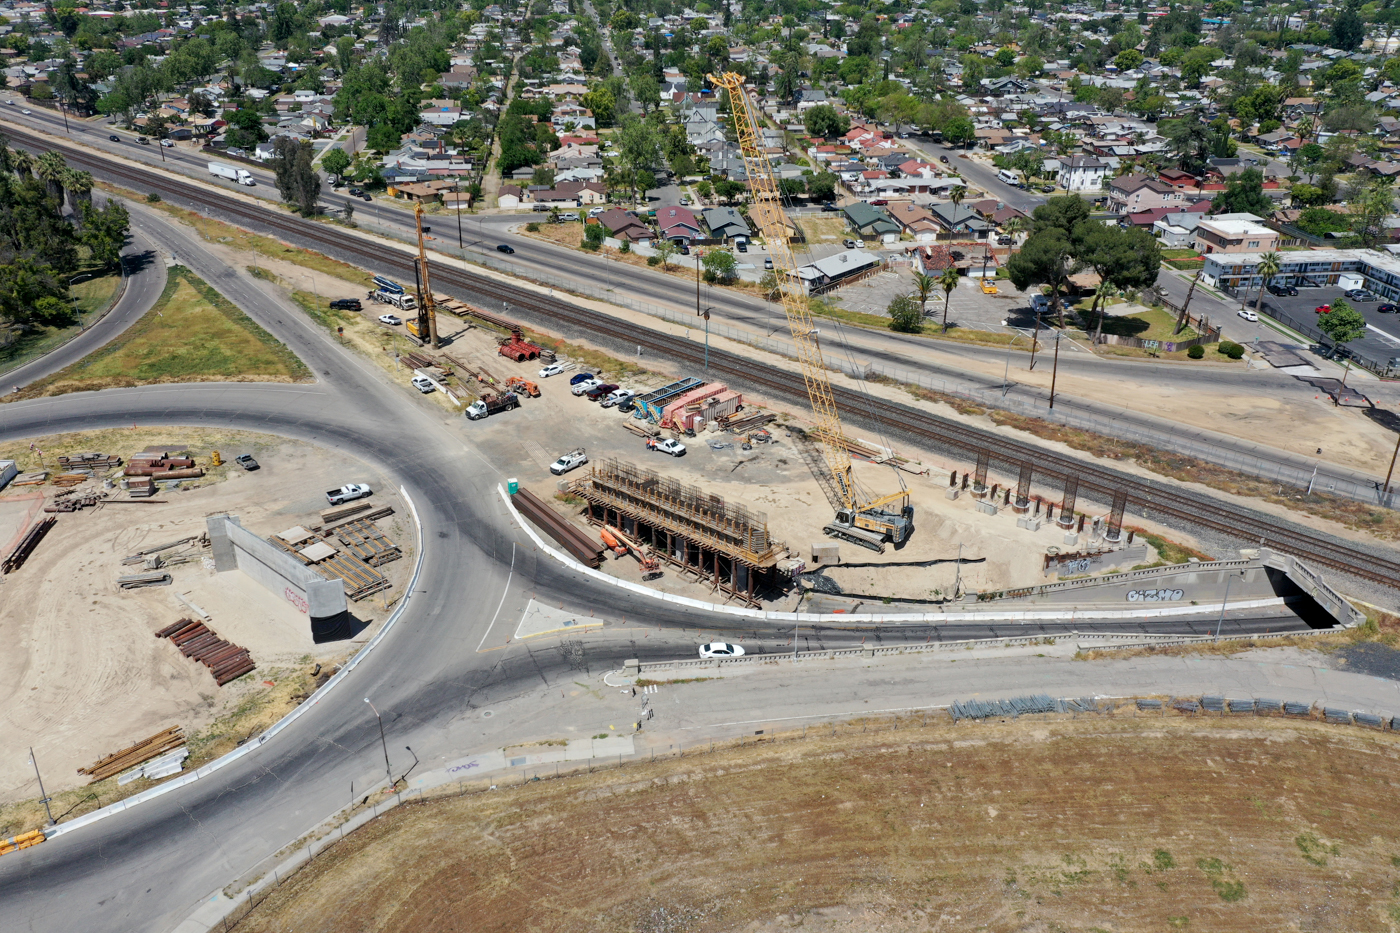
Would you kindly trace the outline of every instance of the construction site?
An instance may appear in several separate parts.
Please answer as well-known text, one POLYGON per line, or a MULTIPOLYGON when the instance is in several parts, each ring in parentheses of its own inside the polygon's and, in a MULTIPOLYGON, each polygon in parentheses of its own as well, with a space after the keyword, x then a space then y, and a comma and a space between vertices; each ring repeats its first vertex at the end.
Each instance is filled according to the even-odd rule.
POLYGON ((56 792, 117 776, 121 784, 179 773, 197 734, 209 745, 211 724, 253 702, 296 672, 330 670, 372 636, 400 596, 416 555, 415 532, 395 484, 375 470, 307 444, 240 432, 128 429, 37 438, 32 448, 0 453, 0 476, 9 481, 0 491, 0 637, 13 648, 0 659, 0 700, 4 709, 0 762, 0 804, 37 795, 27 749, 38 748, 47 791, 56 792), (373 496, 327 510, 325 489, 349 479, 369 483, 373 496))

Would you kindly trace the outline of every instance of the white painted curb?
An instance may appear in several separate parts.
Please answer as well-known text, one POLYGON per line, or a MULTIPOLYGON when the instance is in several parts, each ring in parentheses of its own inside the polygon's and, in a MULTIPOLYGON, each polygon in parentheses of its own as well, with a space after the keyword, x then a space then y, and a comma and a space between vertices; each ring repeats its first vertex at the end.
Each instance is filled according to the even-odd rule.
POLYGON ((418 558, 403 598, 377 634, 334 675, 308 698, 257 738, 190 773, 47 830, 48 839, 65 834, 126 810, 205 777, 259 748, 327 696, 388 634, 407 607, 422 568, 424 556, 422 526, 416 507, 406 489, 401 485, 400 490, 413 515, 417 538, 418 558))
MULTIPOLYGON (((667 603, 740 618, 791 623, 872 623, 993 622, 1075 621, 1103 619, 1145 619, 1190 615, 1212 610, 1210 606, 1181 606, 1150 609, 1108 610, 1029 610, 1017 612, 978 612, 974 611, 888 614, 826 614, 762 611, 718 604, 670 594, 616 578, 584 565, 571 556, 547 544, 516 509, 504 487, 498 484, 498 492, 507 508, 537 547, 562 563, 600 582, 667 603)), ((1273 597, 1265 599, 1242 600, 1228 604, 1230 609, 1250 609, 1281 605, 1284 600, 1273 597)))

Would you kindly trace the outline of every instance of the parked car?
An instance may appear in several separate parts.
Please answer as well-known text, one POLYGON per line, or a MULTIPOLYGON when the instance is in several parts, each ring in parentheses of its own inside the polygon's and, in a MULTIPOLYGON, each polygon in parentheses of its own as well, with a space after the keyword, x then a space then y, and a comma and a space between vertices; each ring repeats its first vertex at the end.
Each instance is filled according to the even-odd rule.
POLYGON ((1003 246, 1008 246, 1012 245, 1014 241, 1012 236, 1007 235, 1002 235, 997 237, 997 244, 1003 246))
POLYGON ((748 245, 747 240, 740 238, 735 240, 735 246, 737 251, 741 253, 747 253, 748 249, 748 245))
POLYGON ((688 256, 691 252, 689 245, 685 243, 680 243, 678 247, 680 255, 688 256))
POLYGON ((571 391, 574 396, 581 396, 585 394, 595 387, 602 384, 600 381, 590 376, 586 381, 579 382, 572 385, 571 391))
POLYGON ((840 208, 833 202, 823 202, 821 209, 824 212, 839 212, 840 208))
POLYGON ((886 199, 882 198, 872 199, 872 200, 868 202, 871 206, 887 206, 890 202, 886 199))
POLYGON ((256 460, 249 454, 236 456, 235 461, 244 471, 255 471, 261 468, 256 460))
POLYGON ((617 407, 617 411, 626 415, 636 410, 635 397, 622 402, 617 407))
POLYGON ((619 385, 608 383, 599 383, 592 386, 584 393, 589 400, 597 402, 613 392, 619 390, 619 385))
POLYGON ((849 249, 856 249, 859 245, 855 240, 848 238, 843 240, 843 244, 844 248, 849 249))
POLYGON ((682 197, 679 202, 681 206, 690 206, 691 202, 688 197, 682 197))
POLYGON ((353 195, 351 196, 359 197, 364 194, 363 189, 358 187, 350 187, 348 190, 348 194, 353 195))
POLYGON ((561 374, 567 370, 567 364, 557 362, 548 365, 540 369, 538 374, 540 378, 548 378, 552 376, 561 374))
POLYGON ((745 651, 740 645, 722 642, 712 642, 699 646, 699 655, 701 659, 718 659, 739 657, 745 655, 745 651))
POLYGON ((150 138, 143 136, 139 136, 137 140, 139 144, 144 145, 150 145, 150 138))
POLYGON ((347 484, 337 489, 327 491, 326 495, 329 504, 333 506, 372 495, 371 487, 366 484, 347 484))
POLYGON ((1383 314, 1396 313, 1396 305, 1387 303, 1386 304, 1382 304, 1377 307, 1377 312, 1383 314))
POLYGON ((647 449, 666 453, 674 457, 683 456, 686 452, 686 446, 673 439, 657 440, 650 437, 646 443, 647 449))
POLYGON ((1365 302, 1375 300, 1375 296, 1363 289, 1352 289, 1345 292, 1345 297, 1352 301, 1365 302))
POLYGON ((372 196, 366 192, 362 192, 360 195, 361 199, 365 201, 372 201, 372 196))
POLYGON ((773 261, 771 257, 765 257, 763 267, 766 270, 772 270, 774 267, 773 261))
POLYGON ((361 310, 362 306, 359 299, 347 298, 333 300, 329 303, 329 307, 333 309, 357 311, 361 310))
POLYGON ((436 388, 432 380, 424 376, 416 375, 411 380, 411 384, 423 394, 428 394, 434 392, 436 388))
POLYGON ((402 319, 395 315, 391 314, 383 314, 378 317, 378 321, 382 324, 390 326, 397 326, 403 323, 402 319))
POLYGON ((946 156, 940 156, 940 162, 945 164, 949 164, 949 158, 946 156))
POLYGON ((607 408, 613 407, 631 399, 637 394, 634 390, 626 389, 617 389, 601 400, 602 407, 607 408))
POLYGON ((1048 184, 1041 186, 1039 190, 1043 193, 1050 194, 1056 190, 1054 185, 1048 184))
POLYGON ((1315 308, 1315 313, 1322 314, 1327 314, 1331 312, 1331 307, 1328 303, 1315 308))
POLYGON ((555 475, 560 475, 588 462, 584 448, 578 448, 561 456, 550 466, 550 472, 555 475))
POLYGON ((1246 321, 1252 322, 1256 322, 1259 320, 1258 316, 1254 311, 1242 308, 1237 313, 1237 315, 1246 321))
POLYGON ((495 248, 499 252, 507 254, 515 254, 515 249, 507 244, 500 244, 495 248))
POLYGON ((1282 284, 1271 284, 1267 285, 1267 291, 1274 296, 1283 297, 1296 297, 1298 294, 1298 289, 1290 285, 1282 284))
POLYGON ((117 135, 113 134, 109 134, 109 140, 115 142, 120 142, 121 138, 117 135))
POLYGON ((174 148, 174 142, 168 139, 163 139, 160 141, 160 145, 165 148, 174 148))
POLYGON ((582 372, 573 376, 570 381, 570 386, 575 386, 583 382, 592 381, 598 381, 596 375, 590 373, 582 372))

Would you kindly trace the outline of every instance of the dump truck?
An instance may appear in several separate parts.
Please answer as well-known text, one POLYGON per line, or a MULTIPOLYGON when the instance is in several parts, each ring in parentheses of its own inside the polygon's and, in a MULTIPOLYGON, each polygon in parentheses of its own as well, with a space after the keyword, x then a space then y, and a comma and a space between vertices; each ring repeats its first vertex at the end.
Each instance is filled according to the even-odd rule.
POLYGON ((513 409, 519 407, 519 398, 513 393, 508 392, 500 395, 490 394, 484 396, 466 408, 465 415, 471 420, 480 420, 496 413, 513 409))
POLYGON ((213 176, 233 181, 241 185, 253 186, 257 183, 246 169, 240 169, 223 163, 209 162, 208 169, 213 176))

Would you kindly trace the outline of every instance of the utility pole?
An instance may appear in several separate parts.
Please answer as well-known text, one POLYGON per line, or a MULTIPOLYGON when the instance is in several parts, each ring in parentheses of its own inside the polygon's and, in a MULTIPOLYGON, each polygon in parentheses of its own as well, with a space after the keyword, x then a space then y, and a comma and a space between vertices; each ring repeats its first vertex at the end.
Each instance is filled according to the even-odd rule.
POLYGON ((1030 360, 1028 368, 1028 372, 1034 370, 1036 352, 1038 345, 1038 337, 1041 321, 1041 314, 1037 311, 1035 314, 1035 326, 1033 334, 1030 360))
POLYGON ((30 747, 30 758, 35 770, 41 794, 41 799, 45 807, 49 827, 56 824, 53 818, 50 807, 50 799, 45 792, 36 759, 32 747, 30 747))
POLYGON ((1400 456, 1400 436, 1397 436, 1397 442, 1387 474, 1384 486, 1384 494, 1390 494, 1391 479, 1396 465, 1397 456, 1400 456))
POLYGON ((1201 272, 1198 271, 1197 275, 1193 278, 1187 294, 1180 311, 1173 333, 1174 335, 1180 332, 1185 326, 1188 319, 1188 309, 1194 293, 1195 288, 1201 277, 1201 272))
POLYGON ((370 706, 378 721, 386 768, 386 776, 390 783, 391 789, 394 783, 391 768, 387 751, 387 744, 383 727, 382 718, 367 696, 363 701, 370 706))
POLYGON ((461 209, 459 195, 459 180, 454 179, 454 205, 456 212, 457 228, 459 244, 459 251, 464 251, 461 217, 461 209))
POLYGON ((1049 407, 1053 411, 1055 397, 1057 376, 1058 356, 1058 351, 1061 335, 1057 332, 1054 350, 1052 373, 1052 382, 1050 390, 1049 407))

